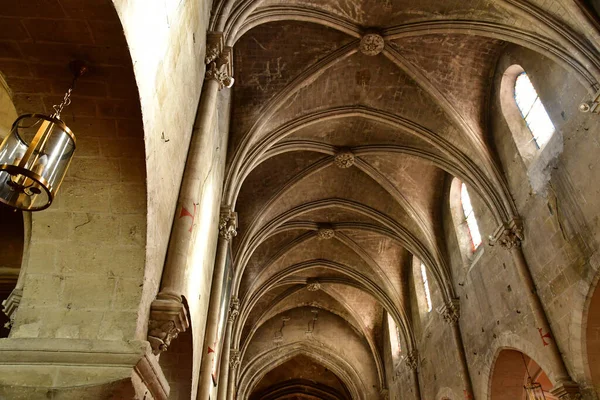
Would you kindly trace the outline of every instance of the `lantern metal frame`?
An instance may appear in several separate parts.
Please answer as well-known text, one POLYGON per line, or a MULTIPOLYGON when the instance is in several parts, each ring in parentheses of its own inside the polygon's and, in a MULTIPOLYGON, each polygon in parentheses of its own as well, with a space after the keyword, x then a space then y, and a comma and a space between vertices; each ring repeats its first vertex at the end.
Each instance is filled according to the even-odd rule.
MULTIPOLYGON (((71 157, 76 148, 76 139, 74 134, 63 121, 55 117, 37 113, 32 114, 24 114, 19 116, 12 125, 11 134, 14 134, 21 144, 27 147, 27 151, 17 165, 13 164, 0 164, 0 172, 7 172, 12 183, 6 182, 10 186, 20 186, 20 190, 24 193, 31 185, 26 186, 13 180, 12 178, 19 175, 23 176, 36 182, 44 189, 48 197, 48 202, 40 207, 28 208, 22 210, 31 211, 40 211, 46 209, 51 205, 58 190, 61 182, 55 187, 43 177, 39 174, 26 167, 39 144, 48 134, 48 129, 44 130, 40 129, 30 143, 18 134, 18 126, 19 122, 27 118, 37 118, 43 121, 47 121, 58 126, 73 141, 73 149, 67 154, 71 157)), ((4 204, 10 207, 15 207, 15 204, 6 201, 0 196, 0 203, 4 204)), ((65 169, 70 165, 70 160, 65 169)))
POLYGON ((60 104, 53 106, 55 112, 50 116, 38 113, 20 115, 13 124, 10 133, 0 144, 0 149, 5 148, 14 155, 18 150, 17 157, 23 154, 21 158, 0 164, 0 175, 5 181, 0 182, 1 195, 0 204, 25 211, 40 211, 50 207, 60 187, 69 167, 76 148, 76 139, 74 134, 68 126, 59 118, 63 108, 71 104, 71 94, 78 78, 82 76, 87 70, 87 66, 82 61, 74 61, 68 64, 73 74, 73 81, 60 104), (49 176, 44 177, 44 164, 40 161, 47 156, 51 157, 50 167, 55 166, 49 176), (29 205, 19 200, 22 194, 32 199, 44 192, 47 199, 38 199, 38 205, 32 200, 29 205), (57 137, 63 141, 64 147, 57 154, 56 150, 62 145, 51 145, 49 152, 47 148, 48 141, 57 137), (37 131, 29 143, 23 136, 23 130, 34 129, 39 124, 37 131), (29 126, 20 126, 21 122, 28 119, 37 121, 29 126), (56 175, 57 167, 60 172, 56 175))
POLYGON ((525 357, 523 353, 521 353, 522 358, 525 368, 527 375, 527 380, 526 385, 522 386, 524 387, 527 400, 546 400, 545 394, 542 385, 531 377, 525 357))

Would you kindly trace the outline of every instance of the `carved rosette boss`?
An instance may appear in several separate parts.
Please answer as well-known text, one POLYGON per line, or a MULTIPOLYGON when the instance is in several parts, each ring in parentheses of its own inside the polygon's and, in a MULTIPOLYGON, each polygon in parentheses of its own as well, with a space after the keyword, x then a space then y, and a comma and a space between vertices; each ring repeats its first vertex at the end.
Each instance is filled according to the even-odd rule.
POLYGON ((332 239, 335 235, 335 231, 331 228, 320 228, 317 233, 317 236, 319 240, 327 240, 332 239))
POLYGON ((334 159, 334 163, 338 168, 345 169, 349 168, 353 166, 355 162, 355 156, 351 151, 347 149, 344 149, 339 151, 336 155, 334 159))
POLYGON ((234 82, 233 73, 233 64, 232 60, 233 56, 233 52, 232 48, 224 45, 224 38, 222 32, 209 32, 207 35, 207 41, 205 61, 207 68, 206 66, 205 80, 214 80, 219 83, 219 90, 232 87, 234 82))
POLYGON ((368 33, 363 36, 361 40, 359 48, 362 53, 368 56, 375 56, 381 53, 385 46, 385 42, 382 36, 378 34, 374 33, 368 33))
POLYGON ((230 240, 237 235, 237 213, 232 211, 230 207, 222 207, 220 215, 219 224, 219 233, 221 237, 228 241, 232 241, 230 240))
POLYGON ((306 284, 307 290, 311 292, 315 292, 321 289, 321 285, 319 281, 315 279, 308 279, 306 284))

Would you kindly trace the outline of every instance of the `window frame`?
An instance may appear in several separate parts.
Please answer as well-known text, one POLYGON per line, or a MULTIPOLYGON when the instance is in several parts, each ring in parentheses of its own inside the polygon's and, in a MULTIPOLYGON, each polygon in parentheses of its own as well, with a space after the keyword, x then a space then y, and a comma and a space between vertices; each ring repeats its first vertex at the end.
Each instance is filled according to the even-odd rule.
POLYGON ((535 145, 537 150, 541 150, 551 139, 556 132, 556 128, 545 107, 527 72, 523 70, 516 76, 514 84, 514 91, 513 98, 522 118, 527 126, 529 132, 535 145), (518 98, 528 95, 521 91, 521 97, 518 92, 520 86, 522 90, 532 91, 535 96, 528 110, 523 109, 526 108, 518 98), (536 130, 534 123, 535 121, 548 123, 551 127, 551 132, 538 132, 536 135, 536 130), (524 82, 522 78, 526 78, 526 82, 520 85, 520 82, 524 82))
POLYGON ((463 218, 463 220, 466 225, 472 250, 473 253, 480 247, 483 241, 475 213, 466 184, 462 181, 460 184, 460 201, 463 218), (465 197, 468 202, 468 204, 465 204, 465 197), (469 210, 467 212, 467 205, 469 210))
POLYGON ((420 270, 423 286, 424 293, 425 297, 425 301, 427 306, 427 312, 429 313, 432 311, 433 307, 430 288, 425 264, 422 261, 420 264, 420 270))

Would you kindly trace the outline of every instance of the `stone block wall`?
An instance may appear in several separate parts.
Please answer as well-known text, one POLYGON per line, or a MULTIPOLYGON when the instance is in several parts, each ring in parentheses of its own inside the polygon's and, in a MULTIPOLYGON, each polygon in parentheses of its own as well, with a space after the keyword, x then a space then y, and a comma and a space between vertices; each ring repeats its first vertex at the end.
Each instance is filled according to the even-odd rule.
POLYGON ((32 213, 31 251, 26 256, 23 296, 11 334, 13 338, 56 338, 121 340, 134 338, 142 290, 146 241, 146 190, 143 134, 139 102, 130 57, 114 7, 109 1, 79 4, 66 0, 40 3, 37 8, 14 3, 2 8, 3 24, 0 47, 15 50, 0 52, 0 69, 10 90, 12 102, 19 113, 53 113, 53 105, 60 103, 73 78, 67 64, 74 59, 82 59, 89 64, 88 73, 80 80, 73 93, 72 104, 65 108, 61 117, 77 136, 77 149, 67 176, 52 207, 41 213, 32 213))
MULTIPOLYGON (((578 112, 578 105, 590 96, 574 74, 535 53, 517 46, 508 46, 500 57, 490 94, 491 109, 488 141, 497 152, 513 198, 525 225, 524 252, 557 342, 571 376, 582 385, 585 399, 596 399, 590 378, 585 343, 587 307, 598 277, 598 199, 597 192, 598 172, 596 134, 600 126, 598 116, 578 112), (545 168, 528 165, 521 158, 503 114, 498 96, 504 71, 513 64, 520 64, 529 75, 558 132, 545 150, 545 168), (534 190, 531 179, 543 179, 542 190, 534 190)), ((444 217, 445 235, 452 271, 454 288, 460 298, 461 312, 460 324, 476 399, 487 399, 494 361, 502 348, 514 348, 531 356, 553 380, 548 354, 536 325, 521 282, 509 252, 500 246, 490 247, 486 238, 498 228, 492 214, 472 189, 471 197, 484 242, 480 255, 466 265, 460 252, 449 203, 445 204, 444 217)), ((456 371, 460 368, 457 351, 448 325, 438 316, 430 321, 417 321, 420 357, 420 371, 422 395, 426 399, 463 398, 463 385, 456 371)), ((411 398, 408 369, 400 366, 390 384, 390 398, 411 398)), ((419 294, 412 286, 411 297, 413 318, 420 318, 414 304, 419 294)), ((448 177, 445 197, 449 198, 452 177, 448 177)))

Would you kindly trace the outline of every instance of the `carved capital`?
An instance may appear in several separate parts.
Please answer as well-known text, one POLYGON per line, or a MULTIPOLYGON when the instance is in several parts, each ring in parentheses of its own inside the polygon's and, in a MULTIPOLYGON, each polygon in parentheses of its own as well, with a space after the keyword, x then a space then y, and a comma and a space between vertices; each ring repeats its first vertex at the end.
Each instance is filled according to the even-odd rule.
POLYGON ((408 368, 412 370, 416 370, 418 367, 418 352, 417 350, 413 350, 408 353, 408 354, 404 359, 404 361, 408 368))
POLYGON ((209 64, 217 59, 220 55, 223 50, 224 46, 224 37, 222 32, 210 31, 212 32, 207 32, 206 47, 205 64, 209 64))
POLYGON ((232 211, 230 207, 222 207, 221 209, 219 223, 219 233, 225 240, 229 241, 237 235, 237 213, 232 211))
POLYGON ((22 298, 23 290, 15 288, 10 294, 8 298, 2 302, 3 310, 4 314, 9 318, 9 321, 5 324, 5 328, 10 329, 14 323, 15 318, 16 316, 16 312, 20 304, 22 298))
POLYGON ((523 227, 522 220, 514 218, 508 222, 501 225, 490 238, 489 244, 492 246, 499 244, 503 247, 507 249, 511 249, 514 247, 518 247, 524 239, 523 227))
POLYGON ((321 289, 321 285, 319 281, 316 279, 307 279, 307 281, 306 286, 308 291, 315 292, 321 289))
POLYGON ((561 400, 581 400, 582 397, 580 389, 578 384, 571 381, 565 382, 560 382, 556 385, 550 390, 551 394, 561 400))
POLYGON ((385 388, 384 388, 379 391, 380 397, 381 400, 389 400, 389 390, 385 388))
POLYGON ((162 352, 167 351, 168 347, 173 339, 177 338, 178 334, 186 331, 189 326, 187 312, 179 296, 168 294, 159 293, 156 300, 154 300, 151 306, 149 323, 148 324, 148 340, 152 346, 153 354, 158 355, 162 352))
POLYGON ((233 370, 237 369, 241 363, 240 353, 239 350, 233 349, 234 348, 230 349, 230 361, 229 359, 230 368, 233 370))
POLYGON ((449 302, 444 304, 437 309, 437 311, 444 319, 447 323, 452 324, 457 323, 460 318, 460 305, 458 299, 454 299, 449 302))
POLYGON ((239 300, 236 296, 230 299, 230 304, 228 316, 228 321, 232 323, 233 323, 239 314, 239 300))
POLYGON ((335 165, 339 168, 344 169, 349 168, 353 166, 355 162, 355 155, 350 150, 346 149, 341 149, 336 155, 334 161, 335 165))
POLYGON ((596 93, 591 99, 580 104, 579 109, 581 112, 588 113, 593 113, 600 114, 600 90, 596 92, 596 93))
POLYGON ((231 47, 224 47, 220 54, 215 59, 209 63, 207 65, 205 76, 205 80, 214 80, 218 82, 220 90, 224 88, 230 88, 234 85, 233 70, 233 64, 232 60, 233 56, 233 51, 231 47))
POLYGON ((375 56, 381 53, 385 46, 385 42, 382 36, 376 33, 368 33, 363 36, 361 40, 359 48, 362 53, 368 56, 375 56))

